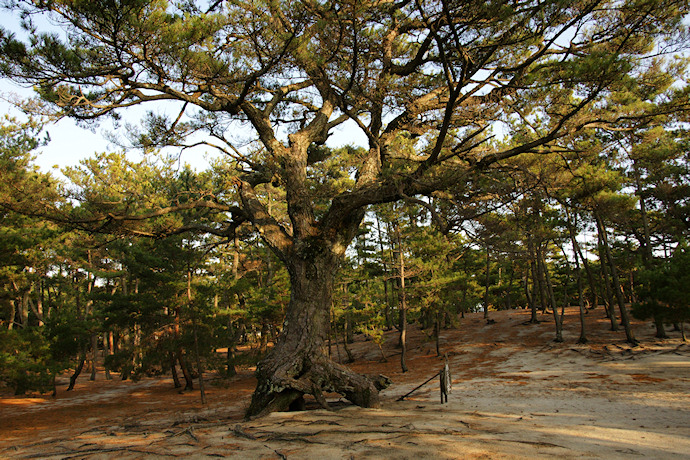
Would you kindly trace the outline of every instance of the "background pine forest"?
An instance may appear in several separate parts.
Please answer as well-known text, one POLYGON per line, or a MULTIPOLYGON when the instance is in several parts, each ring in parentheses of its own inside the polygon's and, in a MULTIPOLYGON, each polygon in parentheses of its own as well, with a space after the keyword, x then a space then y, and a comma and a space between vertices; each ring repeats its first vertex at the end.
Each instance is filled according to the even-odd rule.
MULTIPOLYGON (((354 333, 363 333, 379 344, 383 331, 417 322, 432 335, 457 323, 465 312, 483 311, 490 322, 492 310, 528 309, 554 312, 555 320, 554 340, 561 340, 559 314, 565 306, 606 309, 613 329, 628 327, 627 309, 637 318, 653 320, 662 339, 667 328, 681 329, 690 316, 690 255, 687 248, 689 181, 687 132, 669 123, 621 136, 603 136, 594 132, 571 139, 581 147, 556 156, 524 155, 463 186, 461 190, 422 201, 414 199, 370 208, 337 276, 329 331, 331 341, 351 341, 354 333)), ((225 166, 221 161, 210 171, 179 170, 163 155, 151 155, 143 162, 132 162, 122 153, 101 154, 64 173, 68 180, 61 182, 32 166, 31 155, 40 151, 40 127, 7 119, 2 126, 2 163, 4 200, 62 207, 72 217, 65 224, 5 209, 1 215, 0 376, 4 384, 18 393, 53 390, 56 375, 69 370, 74 380, 85 367, 95 373, 94 362, 124 379, 172 373, 176 383, 191 388, 200 367, 231 377, 239 366, 254 365, 281 330, 284 309, 289 299, 289 281, 284 267, 249 229, 240 229, 232 240, 199 231, 161 238, 150 237, 160 228, 182 226, 214 218, 208 210, 192 210, 95 232, 81 231, 73 216, 110 201, 128 209, 149 209, 166 202, 186 203, 218 191, 225 166)), ((267 184, 262 197, 269 206, 280 207, 279 190, 267 184)), ((338 174, 325 165, 316 176, 338 174)), ((579 341, 588 340, 584 329, 579 341)))
POLYGON ((283 409, 307 394, 336 391, 364 408, 379 404, 374 383, 323 357, 326 341, 345 343, 361 333, 380 346, 386 330, 400 330, 401 367, 405 369, 405 330, 415 322, 433 339, 471 312, 521 309, 553 314, 553 340, 562 341, 564 307, 580 308, 582 326, 579 342, 587 342, 584 316, 589 308, 606 309, 612 330, 623 330, 630 345, 638 343, 630 324, 632 316, 652 322, 660 339, 672 329, 685 336, 684 323, 690 320, 690 156, 688 77, 688 2, 678 0, 465 2, 449 1, 180 1, 4 1, 1 5, 20 21, 24 36, 0 28, 0 76, 35 89, 37 98, 15 102, 30 115, 20 120, 6 116, 0 124, 0 382, 16 394, 54 391, 56 376, 70 375, 70 389, 79 375, 103 366, 107 376, 128 379, 172 373, 175 385, 191 389, 209 370, 230 378, 240 366, 259 366, 257 389, 249 415, 283 409), (134 106, 154 107, 163 100, 178 116, 150 113, 123 126, 128 150, 98 153, 58 175, 39 170, 32 161, 46 144, 49 122, 69 116, 84 125, 134 106), (203 172, 179 163, 180 150, 213 146, 224 155, 203 172), (337 127, 366 133, 368 146, 329 146, 327 139, 337 127))

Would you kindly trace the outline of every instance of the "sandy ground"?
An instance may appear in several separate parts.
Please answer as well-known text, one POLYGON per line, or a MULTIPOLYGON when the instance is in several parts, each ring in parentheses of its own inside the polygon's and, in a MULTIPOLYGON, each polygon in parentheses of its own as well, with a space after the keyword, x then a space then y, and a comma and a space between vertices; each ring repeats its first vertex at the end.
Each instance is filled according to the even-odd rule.
POLYGON ((487 324, 481 314, 472 314, 442 333, 442 351, 448 354, 454 385, 448 404, 440 404, 438 379, 433 380, 404 401, 396 400, 438 372, 444 362, 436 356, 434 343, 423 332, 413 328, 410 339, 409 373, 401 374, 394 333, 387 334, 384 350, 388 360, 381 363, 381 351, 361 335, 351 347, 358 360, 351 366, 361 372, 387 374, 395 383, 382 393, 381 409, 360 409, 332 397, 333 411, 317 410, 275 414, 248 422, 241 421, 255 382, 249 369, 225 384, 209 375, 208 404, 201 406, 198 392, 177 393, 170 379, 145 379, 138 382, 81 378, 74 392, 59 392, 58 397, 0 398, 0 458, 111 458, 224 457, 248 459, 280 459, 545 458, 690 458, 690 345, 681 342, 679 333, 672 331, 670 340, 657 340, 649 323, 635 323, 635 332, 643 345, 631 349, 624 341, 623 332, 611 333, 601 308, 587 314, 590 343, 578 346, 579 327, 576 310, 568 311, 564 343, 554 343, 553 319, 543 315, 541 325, 524 324, 530 314, 525 311, 491 312, 495 324, 487 324))

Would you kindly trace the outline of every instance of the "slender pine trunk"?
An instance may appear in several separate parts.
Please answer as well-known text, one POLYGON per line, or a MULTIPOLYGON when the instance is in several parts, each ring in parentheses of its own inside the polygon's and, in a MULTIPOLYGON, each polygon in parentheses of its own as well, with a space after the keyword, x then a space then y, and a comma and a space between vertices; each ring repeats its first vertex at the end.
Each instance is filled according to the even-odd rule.
POLYGON ((489 299, 490 277, 490 252, 487 244, 486 253, 485 269, 486 271, 485 282, 484 305, 484 318, 487 319, 489 318, 489 299))
POLYGON ((556 333, 555 342, 563 342, 562 328, 563 320, 563 314, 559 315, 552 282, 551 281, 550 274, 544 258, 543 251, 539 251, 539 260, 538 262, 541 266, 545 279, 545 283, 547 287, 552 311, 555 323, 556 333))
POLYGON ((110 352, 110 346, 109 335, 113 333, 108 331, 103 334, 103 342, 104 368, 105 380, 111 380, 112 378, 110 371, 110 368, 108 364, 108 357, 111 353, 110 352))
POLYGON ((203 372, 204 370, 202 365, 200 356, 197 326, 197 313, 193 304, 192 297, 191 283, 192 279, 192 273, 190 265, 188 263, 187 272, 187 299, 188 307, 192 316, 192 323, 194 346, 195 357, 197 368, 200 392, 201 403, 206 405, 206 396, 203 372))
POLYGON ((594 215, 601 232, 604 249, 611 273, 613 288, 619 307, 621 315, 621 319, 626 335, 626 341, 632 345, 637 345, 638 343, 634 336, 632 329, 628 312, 624 300, 615 262, 608 242, 608 238, 601 217, 597 214, 594 215))
POLYGON ((174 385, 174 388, 182 388, 176 367, 177 361, 174 353, 171 352, 169 355, 170 363, 170 367, 174 385))
MULTIPOLYGON (((641 174, 636 161, 634 159, 634 169, 636 189, 636 194, 638 196, 641 220, 643 225, 643 242, 642 246, 643 265, 646 270, 651 270, 653 266, 653 254, 651 242, 651 234, 647 209, 647 204, 643 193, 641 181, 641 174)), ((659 309, 654 309, 653 314, 654 323, 656 328, 656 333, 654 337, 664 339, 668 338, 665 328, 663 315, 659 309)), ((631 292, 634 296, 632 271, 630 275, 631 292)))
MULTIPOLYGON (((580 263, 580 259, 581 255, 580 246, 577 240, 575 230, 575 224, 571 219, 571 215, 566 205, 564 207, 566 214, 566 220, 570 238, 573 249, 573 253, 575 260, 576 279, 578 292, 579 315, 580 321, 580 335, 577 343, 584 344, 588 342, 586 331, 585 315, 586 311, 585 309, 583 289, 582 274, 580 263)), ((564 257, 567 257, 564 250, 563 251, 564 257)))
POLYGON ((406 344, 407 326, 407 312, 406 289, 405 283, 406 279, 405 270, 405 262, 399 225, 396 225, 396 243, 397 241, 399 264, 398 262, 399 280, 399 304, 400 308, 399 325, 400 334, 399 341, 401 348, 401 369, 403 373, 408 371, 406 360, 407 342, 406 344))
POLYGON ((540 261, 542 257, 541 253, 542 251, 541 247, 541 243, 537 243, 535 248, 536 280, 536 285, 538 286, 538 290, 540 302, 540 307, 542 314, 546 314, 548 303, 548 296, 546 283, 543 266, 540 261))
POLYGON ((86 359, 86 350, 83 348, 81 352, 80 352, 78 364, 74 372, 70 378, 70 382, 67 391, 71 391, 74 389, 77 380, 83 369, 86 359))
POLYGON ((606 314, 610 321, 611 326, 610 330, 615 332, 619 330, 617 318, 615 312, 613 296, 608 274, 608 265, 606 261, 606 256, 602 241, 601 233, 597 225, 598 246, 598 250, 600 265, 600 269, 605 299, 605 305, 606 314))
POLYGON ((95 382, 97 371, 97 364, 98 342, 98 334, 91 334, 91 371, 90 380, 95 382))

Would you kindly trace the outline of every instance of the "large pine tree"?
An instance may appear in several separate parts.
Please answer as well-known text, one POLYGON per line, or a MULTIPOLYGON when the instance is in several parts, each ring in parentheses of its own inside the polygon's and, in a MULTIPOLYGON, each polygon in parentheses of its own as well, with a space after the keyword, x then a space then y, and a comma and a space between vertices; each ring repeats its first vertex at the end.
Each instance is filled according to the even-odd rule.
MULTIPOLYGON (((250 224, 288 269, 292 291, 281 337, 257 370, 258 382, 248 416, 285 408, 308 393, 324 404, 323 391, 336 391, 360 406, 377 406, 379 393, 371 381, 328 359, 324 352, 335 272, 370 205, 433 194, 520 152, 541 152, 559 137, 593 123, 615 123, 617 114, 598 109, 599 98, 650 53, 660 40, 669 46, 687 10, 687 2, 642 0, 608 1, 413 1, 346 0, 171 2, 156 0, 5 1, 28 21, 40 13, 49 16, 66 34, 49 33, 27 24, 31 40, 23 42, 2 31, 0 66, 3 75, 36 88, 47 111, 87 121, 116 113, 129 106, 175 101, 180 116, 149 115, 136 141, 142 146, 184 145, 199 134, 234 160, 236 169, 226 182, 237 194, 200 198, 193 205, 227 211, 230 218, 206 229, 230 237, 239 224, 250 224), (367 136, 364 152, 342 157, 339 167, 355 181, 333 181, 331 187, 321 187, 315 175, 319 165, 343 153, 323 146, 334 128, 348 120, 367 136), (536 117, 546 122, 523 142, 504 149, 489 146, 490 129, 516 117, 536 117), (272 213, 259 194, 267 183, 283 191, 287 219, 272 213), (253 133, 262 148, 254 151, 239 148, 238 125, 253 133)), ((125 220, 111 212, 92 215, 94 226, 125 220)), ((154 216, 192 206, 173 203, 151 211, 154 216)))

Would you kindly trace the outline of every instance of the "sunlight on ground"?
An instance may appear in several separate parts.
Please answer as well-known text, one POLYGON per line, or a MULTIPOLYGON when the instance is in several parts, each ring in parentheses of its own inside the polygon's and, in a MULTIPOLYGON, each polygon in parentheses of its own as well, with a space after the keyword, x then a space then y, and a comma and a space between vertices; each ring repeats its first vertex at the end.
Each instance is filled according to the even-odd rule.
POLYGON ((597 444, 615 446, 619 449, 626 445, 636 449, 645 448, 657 450, 662 453, 665 448, 673 447, 674 452, 690 452, 690 439, 679 434, 669 434, 656 432, 651 429, 619 428, 614 427, 588 426, 584 429, 575 426, 571 427, 566 426, 562 427, 540 427, 541 431, 557 438, 566 436, 580 438, 589 442, 596 441, 597 444))
POLYGON ((38 404, 45 403, 47 400, 44 398, 23 398, 19 399, 0 399, 0 406, 23 407, 32 406, 38 404))
POLYGON ((679 361, 658 361, 653 364, 656 367, 668 368, 672 367, 677 368, 686 368, 690 369, 690 364, 687 360, 683 361, 680 361, 681 358, 679 356, 679 361))
MULTIPOLYGON (((690 448, 690 413, 688 409, 690 349, 676 338, 659 344, 651 338, 652 328, 637 329, 645 346, 629 348, 622 332, 613 337, 608 329, 591 326, 589 346, 574 345, 578 326, 575 309, 563 325, 573 339, 565 344, 551 343, 551 325, 522 326, 529 312, 493 312, 498 325, 487 329, 480 314, 470 315, 457 328, 442 331, 442 352, 448 352, 454 387, 447 404, 439 405, 437 377, 401 402, 395 401, 439 371, 443 359, 436 357, 425 333, 411 326, 407 373, 400 372, 396 331, 387 332, 384 350, 390 361, 381 363, 378 349, 359 335, 350 348, 358 360, 350 366, 362 373, 383 373, 395 381, 381 396, 382 409, 364 409, 347 405, 333 412, 320 409, 304 412, 277 413, 248 422, 241 421, 256 383, 252 368, 241 367, 239 376, 226 380, 207 373, 207 406, 200 405, 198 390, 180 393, 174 389, 171 378, 145 378, 140 382, 105 381, 100 373, 96 382, 84 380, 73 393, 60 392, 58 398, 19 398, 8 395, 0 401, 0 458, 161 458, 178 457, 283 458, 375 458, 385 460, 433 457, 437 460, 461 458, 592 458, 613 459, 642 458, 686 459, 690 448)), ((604 311, 592 311, 587 319, 593 324, 604 311)))

